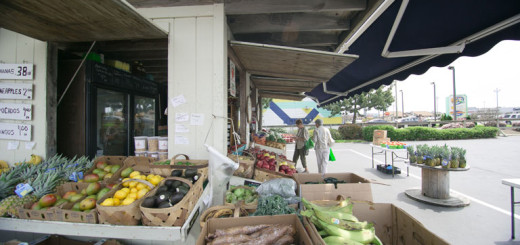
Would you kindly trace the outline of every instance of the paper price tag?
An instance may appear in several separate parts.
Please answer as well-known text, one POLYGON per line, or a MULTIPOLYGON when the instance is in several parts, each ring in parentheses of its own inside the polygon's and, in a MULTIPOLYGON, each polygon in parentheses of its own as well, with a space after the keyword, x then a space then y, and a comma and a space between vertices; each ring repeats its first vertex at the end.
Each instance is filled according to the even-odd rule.
POLYGON ((77 182, 81 179, 83 179, 83 172, 74 172, 69 176, 69 180, 76 182, 77 182))
POLYGON ((33 191, 33 189, 30 185, 25 183, 20 183, 22 184, 18 184, 16 187, 15 193, 21 198, 22 198, 28 194, 33 191))

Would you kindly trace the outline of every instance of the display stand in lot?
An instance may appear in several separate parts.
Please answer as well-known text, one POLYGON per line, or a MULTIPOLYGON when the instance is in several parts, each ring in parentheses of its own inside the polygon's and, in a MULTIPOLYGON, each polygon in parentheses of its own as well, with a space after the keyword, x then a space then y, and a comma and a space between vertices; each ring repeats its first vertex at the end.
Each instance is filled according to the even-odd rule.
POLYGON ((422 164, 411 163, 409 165, 418 167, 422 169, 422 189, 414 189, 406 190, 405 194, 412 199, 422 202, 439 206, 450 207, 462 207, 467 206, 471 203, 468 199, 454 193, 450 193, 449 177, 449 173, 454 171, 457 172, 470 170, 468 165, 466 168, 449 168, 433 167, 422 164))
MULTIPOLYGON (((391 152, 391 162, 392 170, 391 168, 392 177, 394 177, 396 173, 396 169, 394 165, 395 162, 403 162, 408 165, 407 166, 407 176, 409 176, 409 166, 408 168, 409 158, 408 153, 406 149, 392 149, 384 148, 378 145, 370 144, 372 151, 372 168, 374 168, 374 156, 377 155, 384 155, 385 157, 385 164, 384 166, 385 170, 387 165, 388 167, 387 156, 387 152, 391 152), (405 157, 404 157, 397 154, 404 154, 407 156, 405 157)), ((378 165, 378 169, 379 171, 379 167, 378 165)))

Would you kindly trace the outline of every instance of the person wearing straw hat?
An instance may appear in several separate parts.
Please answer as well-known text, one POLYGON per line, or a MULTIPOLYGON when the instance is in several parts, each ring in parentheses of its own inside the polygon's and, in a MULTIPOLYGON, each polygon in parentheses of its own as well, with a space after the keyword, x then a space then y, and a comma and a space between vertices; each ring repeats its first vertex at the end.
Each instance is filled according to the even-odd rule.
POLYGON ((328 128, 324 128, 322 119, 316 119, 315 122, 316 129, 314 131, 313 136, 313 140, 315 143, 315 149, 319 173, 324 174, 327 172, 327 166, 330 152, 330 148, 335 141, 334 141, 328 128))

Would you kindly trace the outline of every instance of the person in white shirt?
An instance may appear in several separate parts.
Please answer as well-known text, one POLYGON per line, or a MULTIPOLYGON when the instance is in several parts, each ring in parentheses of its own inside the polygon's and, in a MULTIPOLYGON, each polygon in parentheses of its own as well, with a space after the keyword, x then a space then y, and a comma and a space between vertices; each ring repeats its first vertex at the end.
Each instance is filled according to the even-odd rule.
POLYGON ((297 165, 298 158, 300 158, 305 171, 304 173, 308 173, 308 171, 306 159, 306 151, 305 144, 306 142, 309 138, 309 133, 308 131, 303 124, 302 120, 300 119, 299 119, 295 121, 298 128, 298 129, 297 133, 295 137, 293 137, 295 140, 295 151, 293 157, 293 162, 297 165))
POLYGON ((323 122, 320 118, 315 121, 316 128, 313 134, 313 140, 315 143, 315 150, 317 159, 318 169, 319 173, 324 174, 327 172, 327 167, 331 145, 335 142, 330 133, 329 129, 322 126, 323 122))

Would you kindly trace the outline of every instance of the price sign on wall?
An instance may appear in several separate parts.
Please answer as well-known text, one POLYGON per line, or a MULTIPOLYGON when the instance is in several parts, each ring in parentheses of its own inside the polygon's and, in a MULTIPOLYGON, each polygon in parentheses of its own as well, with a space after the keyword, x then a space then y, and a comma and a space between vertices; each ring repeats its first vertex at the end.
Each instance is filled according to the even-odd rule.
POLYGON ((0 139, 20 140, 25 141, 31 141, 31 139, 32 125, 24 124, 18 124, 0 123, 0 139))
POLYGON ((34 65, 32 64, 0 64, 0 79, 7 79, 28 80, 32 80, 33 78, 33 71, 34 65))
POLYGON ((20 104, 4 103, 0 103, 0 119, 26 120, 32 120, 32 105, 30 104, 20 104))
POLYGON ((0 83, 0 99, 32 99, 33 95, 33 86, 32 84, 24 83, 0 83))

